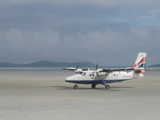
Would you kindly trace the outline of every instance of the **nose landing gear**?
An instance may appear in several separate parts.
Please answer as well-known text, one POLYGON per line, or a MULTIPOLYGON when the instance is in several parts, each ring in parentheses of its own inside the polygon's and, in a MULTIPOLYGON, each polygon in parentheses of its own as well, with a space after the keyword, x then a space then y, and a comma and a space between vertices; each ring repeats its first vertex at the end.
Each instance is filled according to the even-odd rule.
POLYGON ((108 89, 110 88, 110 85, 105 85, 105 88, 108 89))

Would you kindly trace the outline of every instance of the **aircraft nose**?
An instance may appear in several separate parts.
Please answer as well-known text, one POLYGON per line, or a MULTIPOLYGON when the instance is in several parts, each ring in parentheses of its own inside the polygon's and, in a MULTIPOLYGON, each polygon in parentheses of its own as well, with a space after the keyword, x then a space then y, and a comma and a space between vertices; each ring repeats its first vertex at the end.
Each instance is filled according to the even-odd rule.
POLYGON ((66 82, 71 82, 79 80, 80 75, 76 75, 78 74, 71 76, 70 76, 65 79, 66 82))
POLYGON ((72 77, 68 77, 64 80, 67 82, 73 79, 70 78, 72 77))
POLYGON ((68 77, 64 80, 67 82, 68 81, 68 77))

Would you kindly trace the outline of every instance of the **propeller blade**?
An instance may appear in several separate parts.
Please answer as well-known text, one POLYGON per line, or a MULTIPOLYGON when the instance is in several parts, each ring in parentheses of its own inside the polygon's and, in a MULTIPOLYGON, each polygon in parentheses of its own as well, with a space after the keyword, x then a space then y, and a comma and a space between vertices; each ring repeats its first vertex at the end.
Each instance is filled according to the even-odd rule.
POLYGON ((96 73, 99 78, 99 75, 97 71, 96 73))
POLYGON ((76 70, 79 68, 78 64, 76 70))
POLYGON ((98 62, 96 65, 96 71, 98 68, 98 62))

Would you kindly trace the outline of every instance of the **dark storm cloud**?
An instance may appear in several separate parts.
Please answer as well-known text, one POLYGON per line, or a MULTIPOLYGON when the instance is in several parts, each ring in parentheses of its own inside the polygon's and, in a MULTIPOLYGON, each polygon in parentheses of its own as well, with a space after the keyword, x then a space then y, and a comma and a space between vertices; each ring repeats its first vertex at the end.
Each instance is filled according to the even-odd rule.
POLYGON ((149 54, 148 60, 149 64, 158 63, 159 61, 160 54, 154 55, 155 51, 159 50, 160 25, 158 21, 159 21, 160 10, 158 9, 159 5, 159 1, 142 0, 138 1, 132 0, 129 2, 124 0, 122 1, 114 0, 116 1, 107 1, 103 0, 97 1, 83 0, 79 2, 71 0, 65 1, 56 1, 52 2, 51 0, 43 1, 31 1, 9 0, 7 1, 1 1, 0 8, 0 27, 1 25, 0 34, 0 61, 15 62, 30 62, 40 60, 63 61, 85 61, 98 62, 102 65, 132 65, 139 51, 146 52, 149 54))

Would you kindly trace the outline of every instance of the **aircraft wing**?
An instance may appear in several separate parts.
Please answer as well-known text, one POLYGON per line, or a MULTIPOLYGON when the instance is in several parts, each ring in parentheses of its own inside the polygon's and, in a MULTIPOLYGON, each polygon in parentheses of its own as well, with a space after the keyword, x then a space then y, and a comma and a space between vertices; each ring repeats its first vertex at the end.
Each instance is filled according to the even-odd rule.
POLYGON ((128 71, 135 70, 133 71, 140 70, 153 70, 151 69, 147 69, 149 68, 143 69, 145 68, 125 68, 121 69, 102 69, 101 73, 102 72, 109 72, 122 71, 128 71))
POLYGON ((88 71, 88 69, 83 68, 85 69, 80 69, 72 67, 67 67, 69 68, 63 68, 63 70, 74 71, 88 71))
POLYGON ((63 68, 63 70, 75 71, 76 69, 77 68, 69 67, 67 68, 63 68))
POLYGON ((125 68, 121 69, 102 69, 102 72, 109 72, 122 71, 130 71, 135 69, 133 68, 125 68))

